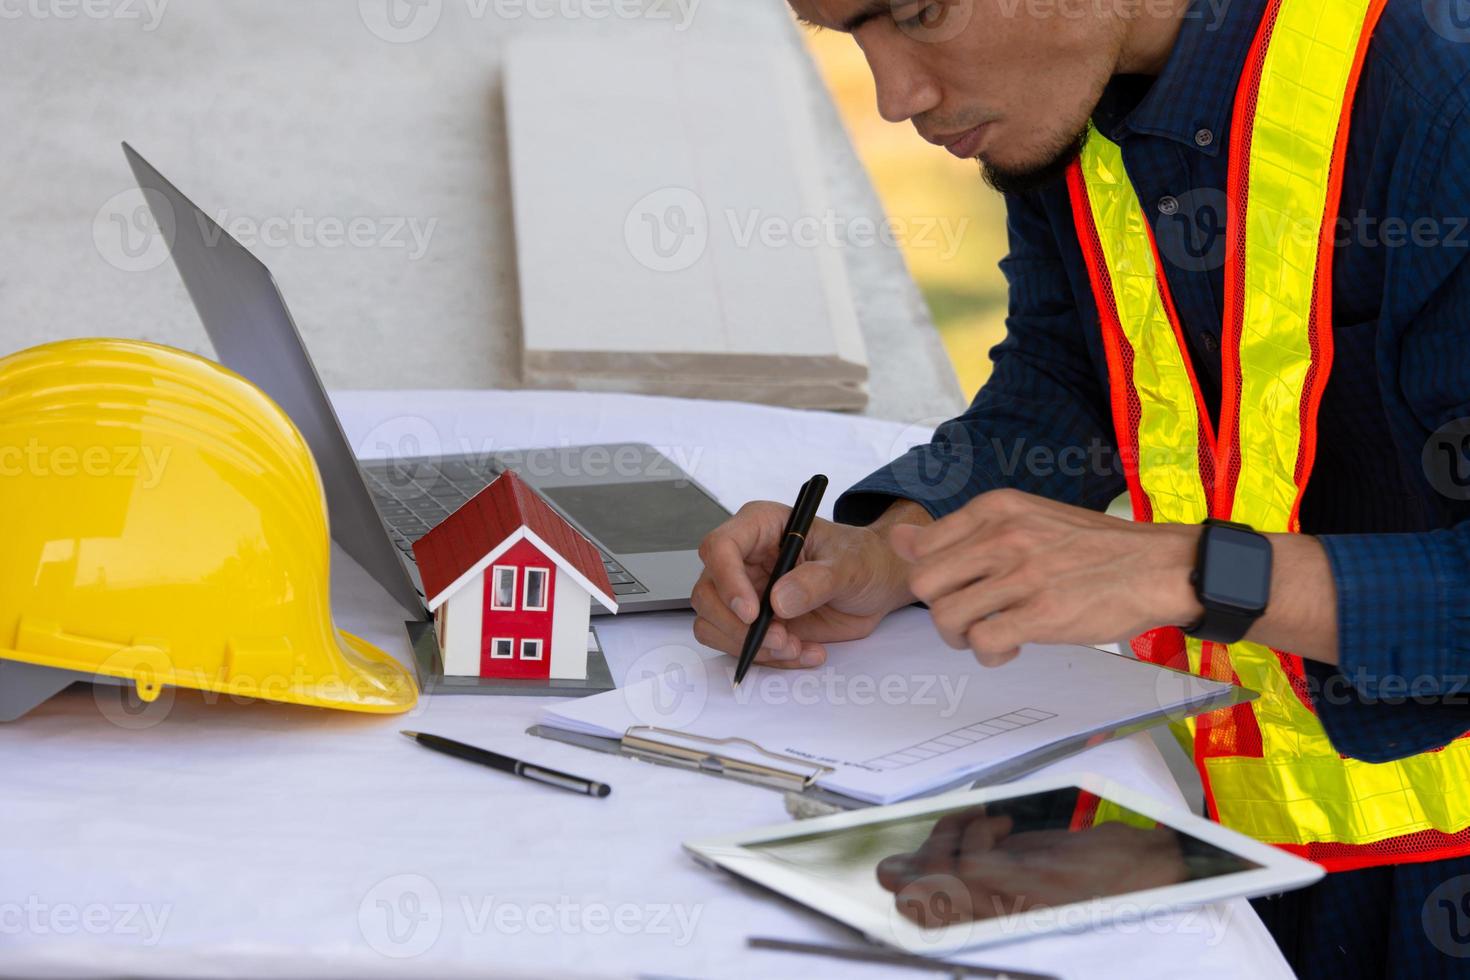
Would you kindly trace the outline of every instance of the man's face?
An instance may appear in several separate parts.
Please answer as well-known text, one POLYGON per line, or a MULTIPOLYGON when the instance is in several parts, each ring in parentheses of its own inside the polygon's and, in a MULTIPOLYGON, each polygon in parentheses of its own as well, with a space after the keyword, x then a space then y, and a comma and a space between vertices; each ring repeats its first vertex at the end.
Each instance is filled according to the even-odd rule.
POLYGON ((978 158, 990 182, 1003 190, 1021 189, 1043 183, 1060 173, 1076 155, 1088 121, 1118 63, 1123 33, 1117 21, 1100 12, 1107 4, 1021 0, 789 0, 799 18, 813 25, 850 32, 864 53, 876 83, 879 113, 889 122, 911 121, 922 137, 963 158, 978 158))

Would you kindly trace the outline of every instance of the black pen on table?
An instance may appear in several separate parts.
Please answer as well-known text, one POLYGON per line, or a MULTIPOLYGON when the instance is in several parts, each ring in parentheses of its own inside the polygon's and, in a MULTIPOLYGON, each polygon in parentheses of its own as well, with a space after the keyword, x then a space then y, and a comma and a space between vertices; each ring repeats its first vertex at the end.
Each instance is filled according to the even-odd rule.
POLYGON ((748 671, 760 649, 774 614, 771 602, 772 591, 777 581, 791 571, 797 563, 828 483, 825 475, 817 474, 803 485, 783 531, 778 557, 762 597, 758 614, 749 628, 735 672, 734 682, 737 687, 748 671))
POLYGON ((611 795, 611 786, 522 761, 487 750, 438 736, 404 730, 401 734, 434 751, 499 770, 536 782, 581 794, 601 798, 611 795))

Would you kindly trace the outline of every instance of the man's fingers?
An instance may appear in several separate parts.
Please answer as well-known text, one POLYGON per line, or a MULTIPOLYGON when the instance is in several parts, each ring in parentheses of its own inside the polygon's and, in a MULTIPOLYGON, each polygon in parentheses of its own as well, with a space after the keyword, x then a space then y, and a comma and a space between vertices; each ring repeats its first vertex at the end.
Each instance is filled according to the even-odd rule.
POLYGON ((995 846, 1009 834, 1013 825, 1012 817, 1006 815, 984 817, 973 821, 965 827, 960 841, 957 868, 961 875, 974 874, 992 860, 995 846))
POLYGON ((891 892, 897 892, 919 877, 912 855, 904 853, 890 856, 881 860, 877 866, 876 873, 880 886, 891 892))
POLYGON ((942 595, 929 602, 930 613, 936 628, 944 642, 953 649, 962 650, 971 646, 968 636, 971 627, 1026 600, 1030 594, 1022 584, 1009 579, 994 580, 985 578, 957 591, 942 595))
POLYGON ((831 561, 805 561, 800 563, 776 583, 771 596, 773 612, 782 619, 794 620, 830 602, 837 590, 837 577, 831 561))
POLYGON ((758 608, 755 588, 747 572, 747 555, 735 538, 713 532, 700 549, 706 570, 722 604, 745 623, 754 621, 758 608))
POLYGON ((754 557, 775 547, 790 508, 770 502, 755 502, 746 505, 733 517, 708 534, 701 543, 699 553, 721 599, 744 623, 753 622, 758 612, 758 597, 747 568, 754 557))
POLYGON ((963 834, 966 821, 964 814, 952 814, 937 821, 929 835, 912 856, 917 871, 921 874, 927 874, 953 871, 954 859, 963 834))
POLYGON ((1022 644, 1028 641, 1026 626, 1020 612, 1012 610, 992 617, 972 625, 966 632, 966 640, 979 663, 986 667, 998 667, 1015 659, 1022 644))
MULTIPOLYGON (((691 600, 699 621, 703 621, 709 630, 704 636, 696 635, 702 644, 729 654, 739 656, 749 627, 727 607, 706 572, 696 584, 691 600)), ((771 623, 762 641, 762 658, 757 662, 795 661, 800 659, 802 652, 801 642, 792 636, 784 623, 771 623)))
MULTIPOLYGON (((693 637, 702 645, 722 652, 733 657, 738 657, 743 645, 745 633, 743 629, 738 634, 722 630, 703 617, 694 619, 693 637)), ((798 645, 794 652, 786 646, 776 649, 763 646, 754 662, 760 665, 793 669, 813 666, 807 660, 803 645, 798 645)))

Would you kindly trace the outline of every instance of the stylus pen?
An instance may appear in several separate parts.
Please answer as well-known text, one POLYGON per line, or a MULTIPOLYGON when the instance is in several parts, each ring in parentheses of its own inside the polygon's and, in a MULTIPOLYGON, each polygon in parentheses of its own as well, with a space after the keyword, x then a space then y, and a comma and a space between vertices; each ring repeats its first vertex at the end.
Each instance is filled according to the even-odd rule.
POLYGON ((585 795, 601 798, 609 796, 612 788, 608 785, 532 764, 490 751, 438 736, 404 730, 401 734, 434 751, 499 770, 530 780, 585 795))
POLYGON ((828 483, 825 475, 817 474, 803 485, 785 526, 778 556, 760 603, 758 615, 749 628, 736 669, 734 683, 739 686, 758 653, 774 615, 771 603, 771 595, 776 582, 791 571, 797 563, 828 483))

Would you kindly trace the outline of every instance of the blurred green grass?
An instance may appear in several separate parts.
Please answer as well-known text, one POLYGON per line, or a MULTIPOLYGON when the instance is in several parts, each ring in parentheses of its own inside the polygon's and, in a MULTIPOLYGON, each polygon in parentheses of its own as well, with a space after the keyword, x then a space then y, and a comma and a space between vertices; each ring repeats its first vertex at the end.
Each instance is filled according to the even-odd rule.
POLYGON ((990 375, 989 349, 1003 337, 1007 288, 996 266, 1006 249, 1003 201, 982 182, 976 162, 958 160, 922 141, 910 125, 887 124, 877 114, 872 80, 863 56, 851 38, 835 32, 807 32, 807 42, 833 96, 853 142, 870 175, 890 220, 900 227, 916 231, 900 243, 911 273, 922 291, 964 391, 971 396, 990 375))

